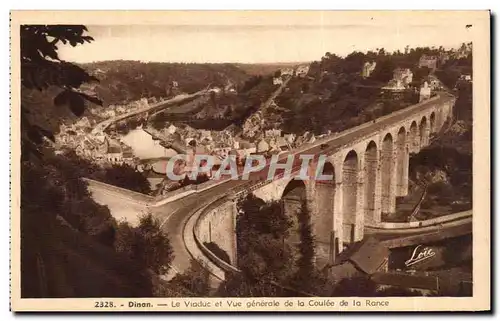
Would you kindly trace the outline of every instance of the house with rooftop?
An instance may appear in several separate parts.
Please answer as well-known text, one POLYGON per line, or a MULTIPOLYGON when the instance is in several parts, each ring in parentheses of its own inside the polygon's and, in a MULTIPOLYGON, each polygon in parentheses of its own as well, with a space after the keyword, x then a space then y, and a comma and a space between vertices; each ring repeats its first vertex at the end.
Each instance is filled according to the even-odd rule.
POLYGON ((297 77, 299 77, 303 78, 303 77, 307 76, 308 72, 309 72, 310 66, 308 65, 302 65, 298 66, 295 73, 297 77))
POLYGON ((283 83, 283 79, 280 77, 274 77, 273 80, 273 85, 282 85, 283 83))
POLYGON ((393 72, 393 79, 394 79, 401 82, 403 86, 408 86, 413 80, 413 75, 412 71, 408 68, 396 68, 393 72))
POLYGON ((438 57, 431 55, 427 55, 425 54, 420 57, 418 66, 421 68, 423 67, 427 67, 428 68, 433 72, 435 71, 437 67, 438 57))
POLYGON ((294 69, 292 68, 284 68, 282 69, 281 70, 281 76, 293 76, 294 74, 294 69))
POLYGON ((365 62, 363 66, 362 73, 362 77, 365 78, 369 78, 373 71, 375 70, 376 66, 376 62, 374 61, 372 62, 365 62))
POLYGON ((112 164, 122 164, 123 162, 123 154, 120 146, 116 146, 110 145, 112 146, 109 146, 107 151, 106 158, 107 161, 112 164))
POLYGON ((419 102, 421 102, 430 98, 431 96, 431 89, 427 81, 426 80, 422 86, 421 85, 419 96, 419 102))

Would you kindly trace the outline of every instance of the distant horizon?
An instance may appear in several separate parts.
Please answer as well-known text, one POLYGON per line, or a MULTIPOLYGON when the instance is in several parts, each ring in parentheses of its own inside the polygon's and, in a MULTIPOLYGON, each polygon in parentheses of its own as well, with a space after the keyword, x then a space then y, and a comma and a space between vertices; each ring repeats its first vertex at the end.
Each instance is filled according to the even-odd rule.
MULTIPOLYGON (((317 59, 310 60, 304 61, 295 61, 257 62, 226 61, 207 61, 203 62, 191 61, 148 61, 137 59, 116 59, 100 60, 83 62, 73 61, 68 61, 71 62, 81 64, 85 64, 100 63, 118 61, 127 61, 145 63, 160 63, 183 64, 230 64, 253 65, 298 65, 302 64, 311 63, 315 61, 320 61, 326 52, 322 56, 317 59)), ((455 46, 442 46, 447 51, 459 48, 462 43, 470 43, 466 41, 460 43, 455 46)), ((430 48, 435 47, 436 49, 440 46, 433 46, 421 45, 423 46, 409 47, 410 51, 412 49, 428 47, 430 48)), ((374 49, 369 49, 363 51, 357 50, 355 51, 365 54, 370 51, 377 51, 374 49)), ((354 52, 354 50, 346 55, 340 55, 330 52, 331 53, 343 58, 350 54, 354 52)), ((398 49, 391 51, 385 51, 391 53, 395 52, 399 50, 404 53, 404 48, 398 49)))
POLYGON ((156 63, 179 64, 228 64, 251 65, 298 65, 302 64, 311 63, 318 60, 322 58, 314 60, 306 61, 294 61, 286 62, 288 61, 280 62, 258 62, 254 63, 242 62, 209 62, 211 61, 203 62, 197 62, 175 61, 146 61, 134 59, 121 59, 101 60, 85 62, 81 62, 69 61, 70 62, 80 64, 86 64, 101 63, 119 61, 125 61, 145 63, 156 63))
POLYGON ((472 40, 472 33, 464 25, 447 21, 447 24, 433 25, 401 25, 395 24, 373 25, 290 25, 286 26, 266 25, 217 25, 213 26, 199 25, 114 25, 108 26, 88 25, 88 33, 95 41, 74 47, 67 45, 59 45, 59 53, 61 59, 78 63, 93 63, 114 60, 129 60, 145 62, 194 63, 288 64, 318 61, 327 52, 343 57, 354 51, 365 52, 382 48, 389 52, 400 51, 404 52, 404 47, 408 45, 412 48, 442 46, 448 49, 457 47, 472 40))

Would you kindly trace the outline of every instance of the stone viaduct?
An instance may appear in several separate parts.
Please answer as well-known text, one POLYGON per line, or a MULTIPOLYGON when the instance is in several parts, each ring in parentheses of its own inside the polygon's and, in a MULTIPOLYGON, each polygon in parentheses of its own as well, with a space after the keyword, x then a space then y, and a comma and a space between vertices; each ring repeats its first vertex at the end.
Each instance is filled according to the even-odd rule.
MULTIPOLYGON (((311 214, 311 223, 316 242, 316 259, 318 263, 332 262, 337 254, 350 244, 363 239, 365 226, 377 226, 381 221, 382 213, 390 213, 395 211, 396 197, 408 195, 409 157, 411 153, 416 153, 429 144, 432 135, 436 135, 451 116, 455 98, 445 95, 425 103, 412 106, 405 111, 399 111, 400 117, 392 115, 383 117, 372 124, 365 124, 352 129, 345 140, 332 138, 329 145, 333 148, 323 151, 329 157, 322 173, 333 174, 334 179, 330 181, 279 179, 262 183, 255 188, 237 193, 237 197, 232 197, 211 208, 202 219, 198 233, 201 242, 214 242, 230 256, 232 265, 236 265, 236 249, 235 226, 237 211, 234 202, 249 192, 266 201, 280 200, 285 213, 296 223, 298 211, 304 201, 307 205, 311 214)), ((294 224, 294 231, 287 241, 293 243, 300 241, 296 224, 294 224)))

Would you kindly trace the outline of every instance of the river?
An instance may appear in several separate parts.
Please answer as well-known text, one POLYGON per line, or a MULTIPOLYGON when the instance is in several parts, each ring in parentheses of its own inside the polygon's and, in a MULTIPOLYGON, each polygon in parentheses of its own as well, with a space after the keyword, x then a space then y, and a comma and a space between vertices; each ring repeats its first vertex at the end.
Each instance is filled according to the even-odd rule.
POLYGON ((172 157, 178 153, 172 149, 168 149, 161 146, 159 141, 152 140, 152 137, 141 128, 137 128, 130 131, 125 135, 121 137, 121 140, 127 145, 131 147, 135 156, 141 159, 146 159, 168 157, 172 157))

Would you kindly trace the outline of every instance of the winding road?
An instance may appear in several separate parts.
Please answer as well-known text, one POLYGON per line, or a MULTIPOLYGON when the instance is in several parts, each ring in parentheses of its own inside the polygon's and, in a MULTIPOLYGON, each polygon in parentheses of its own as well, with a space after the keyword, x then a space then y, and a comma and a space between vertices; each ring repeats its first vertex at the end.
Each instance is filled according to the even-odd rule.
POLYGON ((108 127, 115 123, 142 113, 146 113, 154 110, 159 109, 170 107, 176 107, 172 104, 180 103, 187 99, 205 94, 207 93, 207 88, 199 91, 192 94, 187 94, 179 95, 167 100, 157 103, 153 105, 131 111, 114 117, 103 121, 99 123, 92 129, 92 133, 94 134, 105 131, 108 127))

